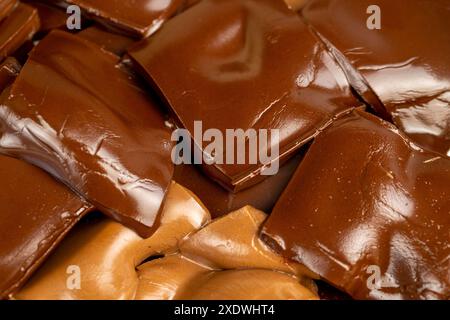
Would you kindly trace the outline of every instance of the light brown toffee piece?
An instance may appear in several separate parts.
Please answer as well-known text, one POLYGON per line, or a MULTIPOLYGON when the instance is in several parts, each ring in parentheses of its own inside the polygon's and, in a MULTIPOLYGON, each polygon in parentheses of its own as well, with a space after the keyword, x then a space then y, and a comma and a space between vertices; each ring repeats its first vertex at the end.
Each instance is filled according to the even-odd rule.
MULTIPOLYGON (((318 299, 314 282, 305 276, 302 267, 295 263, 286 263, 283 259, 272 252, 257 236, 259 228, 266 217, 264 213, 248 207, 211 222, 200 229, 209 219, 209 213, 189 191, 174 183, 170 190, 162 216, 161 226, 150 239, 142 239, 132 231, 106 218, 102 218, 81 224, 64 242, 58 250, 15 298, 22 299, 238 299, 318 299), (67 270, 72 266, 78 266, 73 273, 81 272, 79 290, 71 290, 67 287, 68 275, 67 270), (146 258, 150 261, 141 264, 146 258)), ((76 278, 72 277, 72 284, 77 285, 76 278)))

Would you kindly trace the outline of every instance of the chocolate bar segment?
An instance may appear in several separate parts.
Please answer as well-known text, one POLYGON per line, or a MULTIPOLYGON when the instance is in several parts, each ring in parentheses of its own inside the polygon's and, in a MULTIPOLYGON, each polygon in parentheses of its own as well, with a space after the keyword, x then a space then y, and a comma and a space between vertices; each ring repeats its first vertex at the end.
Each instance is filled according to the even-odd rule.
POLYGON ((300 262, 335 286, 345 291, 357 299, 450 299, 449 253, 450 219, 450 160, 419 148, 390 124, 359 110, 353 115, 336 123, 317 137, 299 168, 277 204, 263 229, 263 238, 287 258, 300 262))
POLYGON ((37 11, 33 8, 24 4, 19 4, 6 19, 0 22, 0 61, 12 54, 23 44, 28 40, 30 40, 39 29, 40 25, 39 17, 37 11))
POLYGON ((450 156, 450 32, 450 17, 449 2, 445 0, 400 0, 396 1, 384 0, 375 1, 367 0, 358 1, 338 0, 311 0, 302 12, 304 17, 325 40, 333 53, 346 71, 353 86, 357 89, 360 85, 357 80, 364 82, 372 93, 372 99, 365 97, 367 101, 375 107, 381 105, 399 128, 424 148, 450 156))
POLYGON ((67 20, 69 16, 65 11, 55 6, 48 4, 44 2, 40 2, 35 0, 26 0, 25 3, 36 9, 37 9, 41 24, 39 31, 39 36, 44 36, 49 32, 54 29, 58 29, 62 30, 66 29, 67 24, 67 20))
POLYGON ((119 58, 84 39, 61 31, 53 31, 35 47, 8 95, 0 103, 0 120, 4 129, 0 141, 0 152, 21 158, 42 168, 63 182, 102 211, 144 235, 150 235, 157 221, 158 214, 173 173, 171 154, 172 145, 169 129, 165 127, 164 118, 154 101, 138 85, 131 75, 118 66, 119 58))
POLYGON ((64 185, 60 184, 43 171, 22 161, 0 155, 0 176, 2 180, 0 188, 0 298, 5 298, 18 289, 46 258, 65 235, 92 207, 67 189, 64 185))
POLYGON ((137 0, 133 1, 113 0, 106 1, 102 0, 64 0, 68 4, 77 5, 82 8, 87 15, 97 19, 97 21, 113 29, 122 31, 137 37, 145 37, 149 36, 158 30, 163 24, 166 21, 175 14, 188 6, 199 0, 167 0, 163 1, 157 0, 137 0))
MULTIPOLYGON (((218 129, 225 137, 227 130, 280 129, 280 163, 284 163, 301 146, 312 139, 319 131, 331 123, 335 117, 344 114, 361 103, 353 96, 344 74, 321 43, 295 13, 287 8, 283 0, 205 0, 171 20, 154 36, 135 45, 129 50, 129 54, 144 75, 166 100, 180 126, 189 130, 197 146, 204 148, 203 143, 194 134, 195 130, 194 121, 201 121, 203 130, 218 129)), ((250 164, 247 160, 246 164, 226 164, 204 165, 203 169, 214 179, 230 190, 239 191, 262 180, 261 172, 264 168, 263 164, 250 164)), ((203 150, 208 159, 217 157, 203 150)), ((224 145, 224 154, 234 151, 224 145)))

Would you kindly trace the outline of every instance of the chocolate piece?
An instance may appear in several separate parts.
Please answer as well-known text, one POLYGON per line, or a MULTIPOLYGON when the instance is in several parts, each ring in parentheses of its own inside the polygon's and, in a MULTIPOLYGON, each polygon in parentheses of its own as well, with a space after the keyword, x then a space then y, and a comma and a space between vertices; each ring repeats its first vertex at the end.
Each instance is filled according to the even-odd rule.
POLYGON ((103 28, 95 25, 82 30, 77 35, 90 41, 95 43, 102 48, 119 56, 122 56, 130 45, 135 42, 135 40, 125 36, 110 32, 107 31, 103 28))
POLYGON ((263 237, 286 257, 302 263, 334 285, 344 290, 357 299, 450 299, 449 256, 450 252, 448 244, 450 227, 450 160, 420 149, 391 125, 367 113, 357 112, 352 116, 341 120, 317 137, 263 229, 263 237))
POLYGON ((37 168, 19 160, 0 155, 0 176, 2 180, 0 188, 0 298, 5 298, 19 288, 31 275, 81 217, 93 208, 70 192, 66 187, 52 179, 49 175, 37 168))
POLYGON ((21 66, 15 58, 9 57, 7 59, 3 61, 0 65, 0 93, 2 93, 14 80, 18 75, 20 71, 21 67, 21 66))
POLYGON ((311 0, 302 12, 307 21, 328 41, 330 48, 346 71, 353 86, 358 89, 359 81, 365 82, 373 98, 365 99, 376 107, 381 103, 398 127, 424 148, 450 156, 450 32, 450 13, 448 0, 380 0, 376 1, 366 0, 357 1, 339 0, 311 0), (367 12, 368 8, 375 3, 381 11, 380 30, 372 30, 368 28, 367 23, 370 16, 367 12))
MULTIPOLYGON (((203 130, 218 129, 225 135, 226 129, 280 129, 280 163, 284 162, 302 145, 309 141, 322 129, 329 125, 335 117, 346 113, 352 107, 359 105, 358 100, 353 96, 342 71, 325 49, 294 12, 288 9, 283 0, 205 0, 166 23, 162 29, 150 39, 138 43, 129 50, 129 54, 147 78, 162 94, 171 108, 177 121, 194 136, 194 121, 202 120, 203 130)), ((204 165, 203 169, 215 180, 232 191, 239 191, 264 179, 260 174, 265 165, 242 164, 204 165)), ((208 158, 214 159, 213 155, 204 150, 208 158)), ((197 136, 196 145, 203 146, 197 136)), ((224 155, 228 152, 224 145, 224 155)))
POLYGON ((0 61, 10 55, 28 40, 30 40, 39 29, 40 23, 37 11, 33 8, 24 4, 19 4, 9 16, 0 23, 0 61))
POLYGON ((134 299, 139 281, 139 276, 135 268, 146 258, 155 255, 175 251, 179 240, 203 226, 210 218, 209 213, 195 197, 189 191, 178 185, 173 183, 170 188, 167 201, 163 210, 161 224, 155 234, 147 239, 143 239, 130 229, 105 217, 94 217, 81 221, 62 243, 56 251, 31 279, 21 291, 13 296, 17 299, 33 300, 48 299, 102 299, 134 299), (73 290, 67 286, 67 271, 69 266, 78 266, 81 276, 80 290, 73 290))
POLYGON ((222 216, 245 206, 250 205, 257 209, 267 212, 271 212, 274 206, 303 158, 303 151, 285 164, 276 175, 268 177, 267 179, 260 183, 247 189, 237 193, 233 193, 223 188, 207 177, 197 168, 193 165, 180 165, 175 167, 174 180, 187 187, 199 197, 210 211, 213 218, 222 216))
POLYGON ((169 185, 173 171, 171 152, 170 130, 164 126, 164 119, 155 103, 137 84, 132 77, 118 67, 118 57, 104 51, 93 43, 71 34, 60 31, 53 31, 36 46, 11 89, 11 94, 0 102, 0 118, 4 131, 0 141, 0 152, 24 159, 48 171, 105 213, 145 235, 152 233, 166 191, 169 185))
POLYGON ((1 1, 0 2, 0 22, 10 14, 15 8, 18 4, 18 0, 3 0, 1 1))
POLYGON ((33 0, 28 0, 24 2, 33 7, 37 9, 41 24, 39 31, 39 35, 41 36, 45 35, 49 32, 54 29, 58 29, 63 30, 67 28, 67 20, 69 16, 66 12, 57 7, 33 0))
POLYGON ((83 9, 89 16, 95 18, 99 22, 106 25, 110 28, 122 31, 138 37, 145 37, 149 36, 158 30, 168 19, 181 10, 198 1, 199 0, 167 0, 163 1, 157 0, 137 0, 133 1, 113 0, 106 1, 102 0, 65 0, 66 3, 77 5, 83 9))

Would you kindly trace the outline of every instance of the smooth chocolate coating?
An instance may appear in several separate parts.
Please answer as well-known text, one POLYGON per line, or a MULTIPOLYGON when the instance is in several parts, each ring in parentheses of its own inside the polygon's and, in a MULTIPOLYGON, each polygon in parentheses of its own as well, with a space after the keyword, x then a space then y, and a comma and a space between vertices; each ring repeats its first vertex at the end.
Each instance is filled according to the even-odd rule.
POLYGON ((9 57, 3 61, 0 65, 0 93, 2 93, 14 80, 18 75, 20 71, 21 67, 21 66, 15 58, 9 57))
POLYGON ((15 8, 18 4, 19 3, 18 0, 4 0, 0 1, 0 22, 10 14, 15 8))
MULTIPOLYGON (((348 76, 355 89, 359 86, 357 79, 362 80, 375 95, 376 100, 380 101, 396 125, 417 143, 430 150, 450 156, 450 31, 450 6, 448 0, 324 0, 311 0, 302 12, 305 18, 329 43, 333 52, 348 75, 358 74, 357 78, 348 76), (380 8, 381 20, 380 30, 372 30, 367 27, 367 21, 370 15, 366 12, 371 5, 376 5, 380 8)), ((367 101, 376 107, 380 103, 366 97, 367 101)))
POLYGON ((317 137, 288 187, 277 204, 263 229, 263 237, 286 257, 300 262, 332 284, 358 299, 450 299, 449 248, 450 224, 450 160, 422 150, 391 125, 367 113, 359 111, 351 116, 336 123, 317 137))
MULTIPOLYGON (((353 96, 344 74, 328 53, 324 47, 295 13, 287 8, 283 0, 205 0, 171 20, 154 36, 135 45, 128 52, 146 77, 161 93, 171 108, 178 123, 194 136, 194 121, 202 120, 203 130, 214 128, 220 130, 225 135, 226 129, 280 129, 280 144, 281 164, 290 157, 295 150, 310 140, 336 117, 359 105, 358 100, 353 96)), ((238 191, 264 179, 259 173, 264 169, 262 164, 252 165, 247 163, 243 165, 204 165, 203 169, 215 180, 232 191, 238 191)), ((202 140, 195 143, 202 147, 202 140)), ((209 153, 208 158, 215 158, 209 153)))
POLYGON ((228 191, 207 177, 203 172, 193 165, 180 165, 175 167, 174 180, 187 187, 198 196, 209 209, 213 218, 219 217, 248 205, 265 212, 271 212, 273 208, 304 156, 303 150, 285 164, 276 175, 269 177, 262 182, 245 190, 235 193, 228 191))
POLYGON ((5 298, 20 287, 46 258, 67 233, 92 207, 67 189, 64 185, 60 184, 42 170, 19 160, 10 157, 0 156, 0 175, 1 179, 0 192, 0 298, 5 298))
POLYGON ((173 173, 171 154, 170 130, 165 127, 163 117, 149 95, 144 92, 130 74, 123 71, 118 65, 118 57, 103 50, 89 41, 62 31, 53 31, 36 46, 11 89, 10 94, 1 101, 0 116, 3 132, 0 141, 0 152, 24 159, 48 171, 101 210, 144 235, 151 234, 156 223, 158 214, 173 173))
POLYGON ((100 26, 95 25, 82 30, 77 35, 90 41, 95 43, 102 48, 119 56, 122 56, 130 45, 136 41, 131 38, 118 34, 110 32, 106 30, 100 26))
POLYGON ((40 25, 39 17, 36 9, 24 4, 19 4, 0 24, 0 61, 12 54, 23 44, 28 40, 30 40, 39 29, 40 25))
POLYGON ((66 3, 77 5, 83 9, 88 16, 95 18, 99 22, 104 24, 113 29, 120 30, 138 37, 145 37, 149 36, 158 30, 163 24, 166 21, 178 12, 199 0, 137 0, 133 1, 113 0, 65 0, 66 3))

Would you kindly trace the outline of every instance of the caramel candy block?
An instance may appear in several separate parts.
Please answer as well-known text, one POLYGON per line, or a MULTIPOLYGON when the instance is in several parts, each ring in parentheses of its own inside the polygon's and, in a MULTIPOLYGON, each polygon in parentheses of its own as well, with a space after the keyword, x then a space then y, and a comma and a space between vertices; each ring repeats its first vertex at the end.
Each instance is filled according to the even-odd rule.
POLYGON ((280 139, 268 143, 268 151, 273 151, 272 146, 279 145, 280 157, 271 160, 283 164, 299 148, 332 122, 334 118, 344 114, 359 103, 352 94, 344 74, 323 46, 296 14, 287 7, 283 0, 205 0, 169 21, 161 30, 150 39, 141 42, 129 48, 129 54, 147 79, 163 96, 172 110, 178 125, 189 130, 196 146, 202 149, 206 159, 216 159, 215 165, 208 165, 203 161, 203 169, 215 180, 232 191, 238 191, 255 184, 267 177, 259 174, 267 167, 260 156, 256 164, 252 164, 246 143, 245 164, 239 164, 236 157, 229 162, 226 155, 244 153, 238 143, 224 143, 223 152, 206 149, 201 136, 195 134, 196 129, 195 122, 200 121, 204 132, 210 129, 218 130, 226 137, 227 130, 256 130, 261 140, 270 140, 272 132, 264 139, 259 130, 279 130, 280 139))
POLYGON ((20 292, 13 296, 17 299, 33 300, 52 299, 64 300, 71 299, 93 299, 97 300, 112 299, 134 299, 139 283, 139 276, 135 268, 146 258, 176 251, 180 240, 201 227, 210 220, 209 213, 199 201, 190 192, 179 185, 172 183, 162 215, 161 223, 156 233, 149 238, 143 239, 131 230, 109 219, 102 217, 91 217, 79 223, 50 258, 20 292), (71 282, 69 278, 68 269, 72 266, 73 276, 71 282), (81 275, 78 283, 76 278, 77 274, 81 275), (69 282, 73 287, 67 286, 69 282))
POLYGON ((206 209, 192 193, 173 182, 162 215, 162 222, 157 232, 151 238, 143 239, 122 225, 105 218, 99 218, 79 224, 55 253, 22 290, 13 297, 17 299, 135 299, 139 300, 206 299, 299 299, 317 299, 317 289, 313 281, 306 277, 297 263, 287 263, 279 256, 275 254, 257 238, 259 228, 266 217, 264 213, 248 207, 208 224, 210 217, 206 209), (235 243, 244 249, 233 258, 232 249, 227 252, 219 242, 214 247, 214 239, 231 238, 238 233, 235 243), (79 281, 69 283, 78 284, 79 290, 67 288, 67 268, 71 266, 78 266, 79 281), (218 264, 211 268, 211 258, 221 260, 221 266, 232 268, 229 270, 221 269, 218 264), (236 231, 234 227, 234 222, 242 222, 242 227, 236 231), (217 288, 213 294, 208 292, 211 287, 217 288), (206 247, 201 247, 205 240, 209 242, 206 247), (245 265, 252 269, 241 270, 245 265), (149 260, 141 265, 145 258, 149 260), (249 254, 243 253, 245 248, 249 254), (241 287, 242 291, 234 289, 241 287), (205 235, 212 236, 207 239, 205 235))
POLYGON ((18 4, 19 3, 18 0, 4 0, 0 1, 0 22, 10 14, 15 8, 18 4))
POLYGON ((14 80, 18 75, 22 66, 20 64, 15 58, 9 57, 3 61, 0 65, 0 93, 2 93, 14 80))
POLYGON ((39 30, 40 22, 37 10, 25 4, 19 4, 6 19, 0 22, 0 61, 1 61, 16 51, 24 43, 32 38, 35 33, 39 30))
POLYGON ((172 146, 169 129, 164 126, 164 119, 155 103, 138 85, 132 77, 118 66, 118 57, 103 50, 89 41, 62 31, 53 31, 36 46, 7 96, 0 103, 0 121, 4 129, 0 139, 0 152, 23 159, 42 168, 60 180, 103 212, 132 228, 142 235, 150 235, 157 223, 158 214, 173 173, 171 157, 172 146))
POLYGON ((286 187, 304 156, 303 151, 282 166, 277 174, 269 177, 262 182, 238 193, 233 193, 223 188, 205 175, 194 165, 180 165, 175 167, 174 180, 188 188, 199 197, 210 211, 213 218, 222 216, 248 205, 265 212, 271 212, 275 204, 286 187))
POLYGON ((450 13, 448 0, 417 0, 403 1, 380 0, 375 2, 370 0, 353 1, 341 0, 311 0, 302 11, 305 18, 322 37, 345 71, 354 88, 381 114, 387 113, 387 118, 391 118, 396 125, 418 144, 426 149, 450 156, 450 35, 450 13))
POLYGON ((149 36, 158 30, 167 20, 180 11, 199 1, 197 0, 137 0, 133 1, 113 0, 106 1, 102 0, 64 0, 68 4, 77 5, 83 9, 86 14, 112 29, 124 32, 137 37, 145 37, 149 36))
POLYGON ((303 161, 264 227, 262 237, 287 258, 300 262, 335 286, 342 289, 357 299, 450 299, 449 249, 450 223, 450 160, 422 150, 390 124, 365 112, 357 111, 350 117, 341 120, 318 136, 303 161))
POLYGON ((73 194, 63 185, 53 180, 49 175, 37 168, 19 160, 0 155, 0 176, 2 180, 0 188, 0 298, 5 298, 16 291, 31 275, 53 250, 69 231, 92 207, 73 194))
POLYGON ((129 46, 135 42, 135 40, 131 38, 118 34, 110 32, 99 26, 94 25, 83 30, 76 34, 79 36, 95 43, 99 46, 105 50, 113 53, 121 57, 126 51, 129 46))

